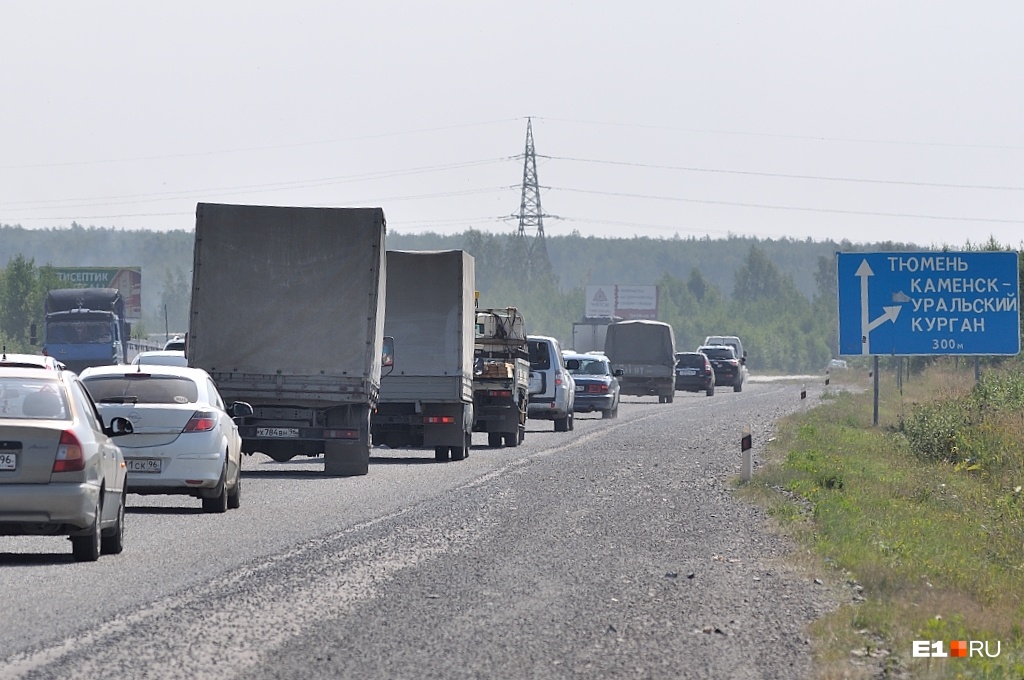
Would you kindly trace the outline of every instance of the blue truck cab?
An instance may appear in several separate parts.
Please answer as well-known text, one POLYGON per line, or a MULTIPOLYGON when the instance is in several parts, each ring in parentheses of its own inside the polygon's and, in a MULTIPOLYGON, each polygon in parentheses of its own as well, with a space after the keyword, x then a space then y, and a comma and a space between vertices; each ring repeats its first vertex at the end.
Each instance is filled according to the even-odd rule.
POLYGON ((80 372, 87 367, 127 363, 128 341, 130 334, 130 324, 126 321, 124 300, 119 291, 112 288, 81 288, 77 289, 60 289, 48 291, 45 300, 45 329, 43 353, 63 362, 69 370, 80 372))

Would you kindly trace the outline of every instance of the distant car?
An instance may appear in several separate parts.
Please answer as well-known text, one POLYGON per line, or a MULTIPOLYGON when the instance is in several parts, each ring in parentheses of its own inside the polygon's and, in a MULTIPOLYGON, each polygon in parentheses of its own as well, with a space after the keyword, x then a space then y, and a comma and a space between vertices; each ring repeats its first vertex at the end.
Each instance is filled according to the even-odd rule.
POLYGON ((37 367, 2 367, 0 371, 0 535, 68 535, 72 544, 72 556, 79 561, 96 561, 101 554, 119 554, 123 548, 126 494, 126 470, 122 451, 111 438, 132 433, 132 424, 124 418, 114 417, 106 425, 85 387, 73 372, 62 370, 41 370, 37 367))
POLYGON ((620 392, 617 375, 613 374, 609 360, 602 354, 593 354, 563 353, 563 357, 567 369, 572 376, 575 384, 574 412, 601 412, 602 418, 616 418, 619 406, 620 392))
POLYGON ((848 370, 848 364, 845 360, 837 359, 833 359, 829 361, 826 370, 830 371, 835 370, 848 370))
POLYGON ((176 366, 151 365, 138 367, 110 366, 89 368, 82 372, 82 380, 97 403, 102 415, 127 417, 134 425, 134 433, 120 440, 128 467, 127 490, 135 494, 182 494, 200 498, 204 512, 220 512, 239 507, 242 486, 241 467, 241 438, 233 417, 252 415, 252 406, 243 402, 233 403, 231 414, 208 374, 203 369, 176 366))
POLYGON ((707 356, 701 352, 679 352, 675 354, 676 360, 676 391, 682 391, 697 392, 704 391, 709 398, 714 395, 716 376, 713 366, 707 356))
POLYGON ((166 341, 163 350, 179 350, 184 352, 186 348, 186 344, 185 339, 179 336, 173 338, 166 341))
POLYGON ((155 350, 139 352, 132 361, 130 365, 157 365, 180 366, 187 366, 187 359, 183 350, 155 350))
POLYGON ((743 346, 742 340, 737 336, 709 335, 702 344, 705 346, 722 345, 727 345, 732 347, 736 356, 741 363, 745 364, 747 355, 746 351, 743 346))
POLYGON ((64 364, 50 356, 44 355, 9 353, 4 350, 0 355, 0 368, 41 368, 51 370, 62 370, 66 368, 64 364))
POLYGON ((736 355, 732 346, 726 345, 716 345, 714 346, 700 346, 697 351, 706 355, 711 363, 716 377, 715 384, 723 386, 732 386, 735 392, 741 392, 747 375, 747 370, 744 364, 736 355))
POLYGON ((528 335, 527 339, 530 365, 530 375, 529 398, 527 410, 529 419, 545 419, 554 421, 554 430, 562 432, 574 429, 574 421, 573 417, 575 397, 574 379, 565 367, 561 346, 556 338, 545 336, 528 335))

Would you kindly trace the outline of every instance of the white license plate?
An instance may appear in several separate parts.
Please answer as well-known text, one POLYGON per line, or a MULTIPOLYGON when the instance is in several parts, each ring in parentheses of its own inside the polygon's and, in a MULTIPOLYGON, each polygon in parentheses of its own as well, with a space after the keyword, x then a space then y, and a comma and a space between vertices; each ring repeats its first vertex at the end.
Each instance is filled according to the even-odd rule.
POLYGON ((17 470, 17 454, 8 452, 0 453, 0 470, 17 470))
POLYGON ((265 427, 257 427, 256 432, 256 437, 279 438, 299 438, 299 428, 265 427))
POLYGON ((697 375, 697 369, 680 369, 677 373, 678 375, 689 376, 697 375))
POLYGON ((160 473, 162 469, 162 460, 149 458, 144 459, 137 458, 125 460, 128 472, 145 473, 160 473))
POLYGON ((586 390, 586 386, 584 385, 576 385, 575 390, 577 392, 585 392, 586 390))

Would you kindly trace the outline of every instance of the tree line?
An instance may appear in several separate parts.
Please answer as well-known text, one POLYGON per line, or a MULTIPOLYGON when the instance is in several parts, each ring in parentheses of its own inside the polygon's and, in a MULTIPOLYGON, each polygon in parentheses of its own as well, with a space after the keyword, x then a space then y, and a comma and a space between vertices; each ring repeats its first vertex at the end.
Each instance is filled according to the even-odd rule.
MULTIPOLYGON (((819 371, 838 351, 836 251, 886 252, 927 250, 916 245, 890 242, 866 245, 827 241, 743 238, 594 238, 574 232, 565 236, 525 239, 512 234, 496 234, 472 229, 457 235, 387 233, 388 248, 404 250, 463 249, 475 257, 477 286, 482 307, 516 306, 525 314, 528 332, 555 336, 570 347, 573 322, 582 320, 587 284, 658 285, 660 319, 673 325, 679 350, 696 348, 707 334, 740 335, 745 341, 750 369, 789 372, 819 371)), ((163 232, 129 231, 76 225, 69 229, 30 230, 8 226, 0 227, 0 321, 0 340, 12 351, 32 351, 28 330, 34 322, 41 329, 45 290, 59 287, 52 266, 141 266, 143 271, 143 320, 133 325, 133 335, 187 331, 191 281, 193 234, 185 231, 163 232)), ((992 241, 967 245, 957 250, 1010 250, 992 241)))

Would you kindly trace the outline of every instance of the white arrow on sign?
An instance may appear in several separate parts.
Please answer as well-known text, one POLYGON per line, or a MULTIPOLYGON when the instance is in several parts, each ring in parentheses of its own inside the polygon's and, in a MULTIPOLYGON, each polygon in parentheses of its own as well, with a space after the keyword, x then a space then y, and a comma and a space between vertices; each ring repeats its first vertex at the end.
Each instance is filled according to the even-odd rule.
POLYGON ((902 308, 900 305, 884 307, 884 314, 874 320, 870 320, 868 304, 868 279, 875 274, 865 258, 855 273, 861 280, 861 317, 862 339, 862 355, 870 354, 870 332, 887 321, 895 322, 902 308))

